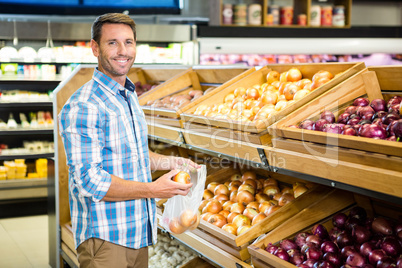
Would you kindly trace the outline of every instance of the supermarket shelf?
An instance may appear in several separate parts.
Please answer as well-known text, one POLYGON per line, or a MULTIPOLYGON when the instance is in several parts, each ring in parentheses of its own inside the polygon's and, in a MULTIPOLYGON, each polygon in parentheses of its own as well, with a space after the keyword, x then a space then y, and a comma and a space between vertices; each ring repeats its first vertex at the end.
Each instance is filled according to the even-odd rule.
POLYGON ((302 38, 402 38, 402 26, 379 26, 342 28, 330 27, 294 27, 278 26, 266 27, 262 26, 258 27, 246 26, 248 27, 226 26, 206 26, 200 25, 197 29, 197 36, 203 38, 209 37, 212 38, 218 38, 239 37, 248 38, 252 37, 257 38, 298 38, 299 41, 302 38))
POLYGON ((32 77, 27 77, 16 75, 2 75, 4 76, 0 76, 0 81, 3 82, 46 82, 58 82, 62 81, 62 79, 61 75, 57 75, 53 78, 32 77))
POLYGON ((45 107, 52 107, 53 103, 51 102, 47 102, 43 101, 45 102, 0 102, 0 108, 7 108, 26 107, 38 107, 36 106, 45 107))
POLYGON ((18 129, 4 130, 0 130, 0 135, 38 135, 45 134, 52 135, 53 133, 53 128, 34 129, 20 129, 16 128, 18 129))
POLYGON ((46 178, 42 179, 20 179, 0 181, 0 200, 22 199, 33 198, 47 197, 48 180, 46 178))
POLYGON ((26 154, 4 155, 0 155, 0 160, 5 160, 22 159, 30 159, 45 158, 49 158, 54 157, 54 153, 44 153, 40 154, 26 154))

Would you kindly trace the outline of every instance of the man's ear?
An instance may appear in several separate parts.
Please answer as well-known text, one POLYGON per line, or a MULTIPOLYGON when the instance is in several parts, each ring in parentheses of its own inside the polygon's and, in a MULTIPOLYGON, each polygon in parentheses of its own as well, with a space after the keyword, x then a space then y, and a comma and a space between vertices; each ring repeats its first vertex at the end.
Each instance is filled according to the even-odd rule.
POLYGON ((91 48, 94 56, 97 57, 99 56, 99 53, 100 49, 98 43, 93 39, 91 39, 91 48))

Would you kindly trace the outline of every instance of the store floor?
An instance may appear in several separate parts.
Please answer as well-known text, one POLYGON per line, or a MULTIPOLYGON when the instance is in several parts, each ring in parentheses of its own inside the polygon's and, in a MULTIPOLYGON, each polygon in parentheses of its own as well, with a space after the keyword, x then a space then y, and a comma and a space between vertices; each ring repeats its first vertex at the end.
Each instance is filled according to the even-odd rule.
POLYGON ((48 264, 49 245, 48 244, 48 215, 39 215, 36 216, 8 218, 0 219, 0 267, 9 268, 28 268, 32 267, 39 268, 46 268, 50 267, 48 264))

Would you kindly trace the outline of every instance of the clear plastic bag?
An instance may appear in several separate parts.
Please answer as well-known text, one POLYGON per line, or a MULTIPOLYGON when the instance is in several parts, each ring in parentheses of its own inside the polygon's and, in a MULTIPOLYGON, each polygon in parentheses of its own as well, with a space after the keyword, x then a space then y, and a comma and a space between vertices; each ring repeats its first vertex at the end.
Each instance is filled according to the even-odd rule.
POLYGON ((182 233, 186 231, 195 229, 198 225, 200 218, 198 210, 204 192, 206 177, 206 166, 202 164, 200 168, 193 172, 185 170, 191 175, 191 182, 193 185, 189 193, 185 196, 177 195, 167 200, 162 216, 160 224, 163 228, 173 233, 178 234, 182 233))

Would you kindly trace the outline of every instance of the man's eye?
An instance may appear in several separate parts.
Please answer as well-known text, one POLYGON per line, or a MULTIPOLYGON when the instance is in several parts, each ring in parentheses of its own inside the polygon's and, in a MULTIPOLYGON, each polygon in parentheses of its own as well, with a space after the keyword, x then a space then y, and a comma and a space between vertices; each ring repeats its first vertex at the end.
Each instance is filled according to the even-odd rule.
POLYGON ((107 44, 111 45, 115 45, 117 43, 113 41, 112 41, 107 44))

